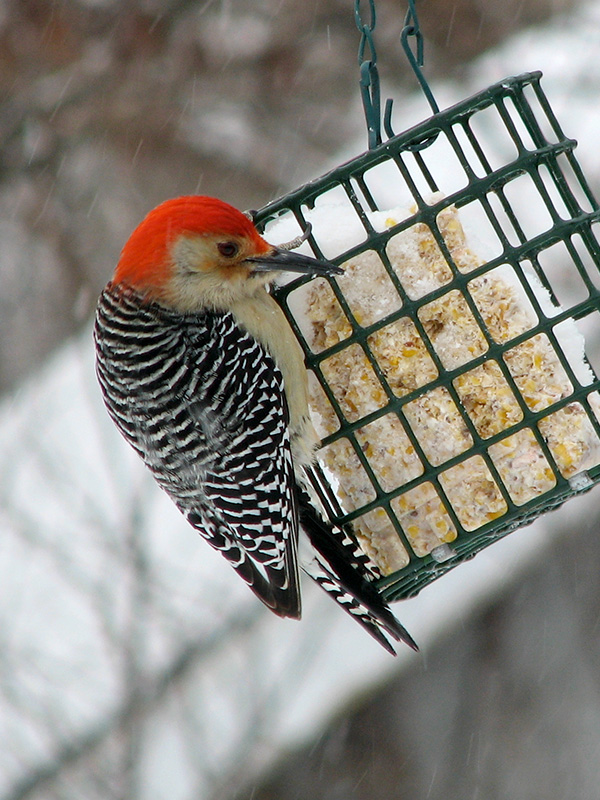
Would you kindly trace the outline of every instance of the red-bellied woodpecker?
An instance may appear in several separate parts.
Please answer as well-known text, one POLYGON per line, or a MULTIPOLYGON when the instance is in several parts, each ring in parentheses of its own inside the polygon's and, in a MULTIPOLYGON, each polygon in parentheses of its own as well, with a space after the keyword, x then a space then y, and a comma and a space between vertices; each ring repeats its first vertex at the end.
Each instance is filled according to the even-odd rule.
POLYGON ((304 469, 311 463, 317 439, 308 415, 307 378, 303 353, 284 314, 267 289, 277 270, 322 275, 341 273, 338 267, 266 243, 248 217, 221 200, 193 195, 166 201, 147 215, 125 244, 113 277, 101 294, 97 310, 95 332, 98 376, 108 411, 114 422, 194 528, 227 559, 255 593, 271 609, 280 616, 301 617, 298 546, 300 527, 307 546, 301 546, 303 568, 392 653, 389 638, 415 643, 392 614, 373 582, 374 573, 344 530, 328 523, 315 510, 307 496, 304 469))

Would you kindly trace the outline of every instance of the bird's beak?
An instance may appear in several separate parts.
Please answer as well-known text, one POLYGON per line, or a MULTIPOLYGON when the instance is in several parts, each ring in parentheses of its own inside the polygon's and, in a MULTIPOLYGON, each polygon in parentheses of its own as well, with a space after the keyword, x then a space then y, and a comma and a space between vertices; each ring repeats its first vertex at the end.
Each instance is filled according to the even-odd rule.
POLYGON ((245 261, 252 263, 255 272, 279 271, 286 271, 318 276, 337 275, 343 274, 343 270, 330 262, 320 260, 287 250, 274 247, 269 253, 246 258, 245 261))

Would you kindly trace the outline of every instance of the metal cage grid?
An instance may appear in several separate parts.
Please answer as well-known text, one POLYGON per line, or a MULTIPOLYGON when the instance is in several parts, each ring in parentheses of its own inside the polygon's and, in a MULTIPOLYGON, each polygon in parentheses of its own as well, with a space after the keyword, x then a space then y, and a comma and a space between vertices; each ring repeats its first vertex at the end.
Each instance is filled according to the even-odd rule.
POLYGON ((332 254, 313 232, 307 239, 315 255, 342 264, 368 251, 377 251, 399 296, 399 309, 370 325, 360 325, 335 278, 329 283, 353 333, 337 344, 315 353, 294 310, 293 293, 306 282, 302 278, 277 289, 276 294, 304 350, 308 369, 315 374, 339 421, 339 429, 322 440, 323 448, 342 437, 349 441, 372 487, 369 501, 344 512, 323 470, 317 467, 313 479, 332 518, 345 525, 374 510, 384 510, 408 555, 408 565, 380 579, 380 586, 388 601, 411 596, 440 575, 488 545, 600 480, 600 464, 595 463, 574 475, 564 469, 543 432, 545 419, 574 404, 585 411, 594 439, 600 444, 600 426, 593 408, 599 382, 596 376, 582 382, 558 333, 564 320, 575 319, 586 329, 586 359, 595 336, 600 336, 600 248, 597 237, 598 207, 572 151, 577 143, 565 137, 540 85, 541 72, 507 79, 444 111, 261 209, 255 219, 262 228, 290 214, 298 228, 305 232, 310 211, 323 199, 342 199, 360 222, 365 238, 346 251, 332 254), (392 389, 369 345, 370 336, 400 319, 410 319, 433 361, 438 376, 400 397, 392 389), (510 341, 497 341, 488 328, 472 291, 473 280, 503 265, 513 270, 539 322, 510 341), (440 386, 450 395, 473 442, 471 447, 437 464, 407 419, 407 404, 440 386), (451 272, 451 280, 419 297, 411 296, 391 266, 386 247, 391 238, 420 224, 428 227, 451 272), (520 407, 520 421, 484 437, 459 397, 457 379, 487 362, 496 364, 520 407), (447 369, 423 321, 423 309, 458 290, 485 341, 484 351, 458 367, 447 369), (423 467, 421 474, 386 492, 356 433, 367 425, 388 414, 397 415, 423 467), (509 370, 507 353, 540 333, 548 339, 573 390, 541 409, 531 409, 524 388, 509 370), (348 417, 325 376, 322 363, 333 354, 358 343, 385 393, 385 404, 357 420, 348 417), (517 501, 492 454, 493 446, 524 429, 530 432, 553 473, 552 486, 525 502, 517 501), (433 488, 456 533, 454 541, 418 555, 394 506, 394 500, 424 483, 433 488), (474 456, 482 460, 501 497, 501 511, 492 519, 474 528, 465 524, 460 508, 456 507, 443 475, 474 456), (494 243, 492 256, 467 273, 456 264, 439 224, 440 213, 453 206, 461 214, 476 211, 477 224, 494 243), (383 232, 374 228, 368 213, 386 209, 374 177, 380 168, 391 169, 401 196, 410 198, 410 215, 383 232), (551 296, 552 308, 542 302, 527 276, 532 271, 551 296), (516 209, 523 197, 539 208, 534 223, 516 209), (558 250, 568 272, 556 270, 547 255, 558 250), (496 145, 492 150, 482 141, 491 134, 496 145), (451 161, 456 169, 445 169, 451 161))

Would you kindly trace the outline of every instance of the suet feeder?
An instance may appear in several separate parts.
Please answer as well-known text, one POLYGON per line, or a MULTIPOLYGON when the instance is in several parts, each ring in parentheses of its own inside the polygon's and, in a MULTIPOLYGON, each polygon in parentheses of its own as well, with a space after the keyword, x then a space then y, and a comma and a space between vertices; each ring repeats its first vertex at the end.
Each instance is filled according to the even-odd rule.
POLYGON ((277 289, 277 296, 305 352, 311 383, 311 402, 323 441, 312 478, 329 517, 350 528, 381 568, 380 587, 388 600, 404 599, 492 543, 600 481, 600 385, 588 352, 600 334, 600 281, 599 208, 573 153, 576 143, 565 136, 540 85, 540 72, 511 77, 383 142, 372 142, 369 151, 259 210, 255 221, 264 228, 287 219, 298 232, 309 230, 308 243, 314 254, 346 267, 347 276, 316 284, 296 280, 277 289), (340 247, 331 231, 344 226, 353 233, 340 247), (401 212, 390 201, 390 185, 404 201, 401 212), (481 134, 485 129, 499 145, 492 152, 481 134))

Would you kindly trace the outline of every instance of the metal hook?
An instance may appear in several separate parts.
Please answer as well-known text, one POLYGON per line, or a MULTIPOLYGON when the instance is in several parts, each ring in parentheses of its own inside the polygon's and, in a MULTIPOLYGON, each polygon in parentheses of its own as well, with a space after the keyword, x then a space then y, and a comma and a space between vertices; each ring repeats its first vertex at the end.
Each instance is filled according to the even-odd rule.
POLYGON ((404 27, 401 33, 401 43, 409 63, 434 114, 439 113, 439 108, 430 87, 423 73, 421 68, 424 62, 424 46, 423 37, 420 29, 416 11, 415 0, 408 0, 409 8, 406 15, 404 27), (416 47, 416 53, 414 53, 409 42, 409 36, 415 37, 416 47))
POLYGON ((281 250, 291 250, 295 249, 308 239, 312 232, 312 225, 310 222, 306 222, 306 228, 303 233, 290 241, 276 246, 281 250))

